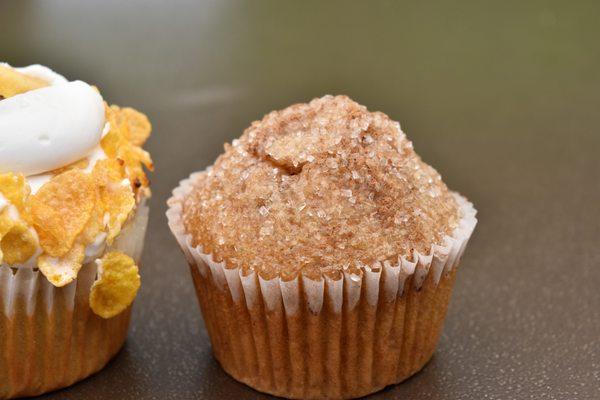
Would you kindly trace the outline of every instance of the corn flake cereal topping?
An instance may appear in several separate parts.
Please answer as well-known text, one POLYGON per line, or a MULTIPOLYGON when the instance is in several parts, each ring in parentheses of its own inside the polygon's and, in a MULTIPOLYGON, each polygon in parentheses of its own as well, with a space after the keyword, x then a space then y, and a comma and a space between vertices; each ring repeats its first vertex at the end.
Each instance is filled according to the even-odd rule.
POLYGON ((57 287, 62 287, 72 282, 76 278, 79 271, 81 269, 85 250, 83 245, 78 243, 70 249, 68 253, 61 257, 52 257, 46 254, 39 257, 38 262, 38 266, 40 270, 53 285, 57 287))
MULTIPOLYGON (((91 165, 89 159, 83 159, 50 172, 51 178, 33 194, 25 176, 15 173, 0 174, 0 262, 14 266, 33 261, 52 284, 58 287, 66 285, 76 279, 86 255, 86 249, 90 244, 105 241, 109 246, 120 233, 124 224, 128 221, 141 199, 150 195, 144 167, 152 171, 153 166, 150 154, 141 148, 150 135, 151 125, 147 117, 135 110, 105 104, 105 117, 111 128, 99 143, 105 156, 91 165)), ((139 286, 137 268, 127 256, 119 253, 110 253, 103 262, 104 277, 97 282, 94 296, 97 312, 106 318, 119 313, 131 303, 139 286), (124 279, 121 285, 118 279, 124 279)), ((44 81, 21 73, 12 68, 0 65, 0 100, 49 85, 44 81)))
POLYGON ((140 277, 138 272, 138 268, 132 258, 120 252, 109 252, 102 259, 97 260, 98 268, 98 280, 93 284, 90 295, 90 308, 99 316, 106 319, 111 318, 121 313, 131 305, 136 296, 140 286, 140 277))
POLYGON ((33 90, 48 86, 47 82, 41 79, 29 76, 21 73, 12 68, 6 66, 0 65, 0 96, 6 98, 10 97, 33 90))
POLYGON ((0 192, 8 202, 15 206, 20 212, 24 211, 26 200, 30 193, 30 189, 26 181, 25 177, 21 174, 5 173, 7 174, 0 174, 0 192))
POLYGON ((118 161, 110 159, 98 161, 95 167, 93 173, 97 185, 99 189, 99 199, 102 206, 108 214, 108 232, 107 241, 109 245, 120 232, 123 225, 134 208, 136 204, 134 195, 132 191, 128 180, 123 180, 123 167, 118 161))
POLYGON ((37 236, 21 217, 19 213, 25 210, 27 197, 29 194, 29 188, 23 176, 9 173, 7 174, 0 174, 0 197, 6 205, 0 207, 0 263, 7 263, 12 265, 21 264, 27 261, 35 254, 38 244, 37 236), (9 204, 15 207, 13 210, 9 204))
POLYGON ((140 187, 147 187, 149 183, 143 169, 144 166, 150 170, 153 170, 153 164, 149 153, 143 150, 138 144, 143 144, 149 135, 151 128, 150 124, 143 115, 131 109, 125 108, 122 109, 114 105, 105 107, 107 119, 110 124, 111 129, 101 141, 101 145, 105 153, 111 158, 123 161, 128 176, 136 189, 140 187))
POLYGON ((10 207, 4 207, 0 212, 0 263, 19 264, 24 263, 35 254, 38 244, 36 235, 32 231, 19 217, 10 207))
POLYGON ((143 114, 131 108, 126 107, 121 109, 117 106, 113 105, 110 107, 114 117, 113 121, 124 137, 135 146, 142 146, 146 141, 150 135, 151 129, 151 125, 147 117, 143 114))
POLYGON ((42 248, 50 257, 62 257, 72 248, 76 238, 86 227, 96 203, 96 190, 93 180, 90 175, 78 170, 70 170, 57 176, 40 188, 36 194, 31 196, 30 203, 31 220, 39 236, 42 248))
MULTIPOLYGON (((4 233, 0 232, 0 261, 12 265, 23 264, 33 256, 36 252, 38 244, 36 236, 28 226, 22 221, 12 221, 12 225, 8 231, 4 233)), ((7 221, 0 214, 0 226, 5 225, 7 221)), ((3 230, 1 226, 0 230, 3 230)))

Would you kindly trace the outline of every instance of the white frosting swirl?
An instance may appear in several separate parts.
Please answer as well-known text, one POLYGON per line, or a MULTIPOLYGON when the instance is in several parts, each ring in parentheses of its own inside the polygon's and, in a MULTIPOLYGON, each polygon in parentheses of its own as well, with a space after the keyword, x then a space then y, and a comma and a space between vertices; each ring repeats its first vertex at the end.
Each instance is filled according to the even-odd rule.
POLYGON ((87 156, 99 144, 105 124, 104 104, 101 96, 89 85, 80 81, 64 82, 60 79, 54 79, 54 85, 34 90, 0 101, 0 173, 11 172, 19 172, 29 176, 53 170, 72 163, 87 156))

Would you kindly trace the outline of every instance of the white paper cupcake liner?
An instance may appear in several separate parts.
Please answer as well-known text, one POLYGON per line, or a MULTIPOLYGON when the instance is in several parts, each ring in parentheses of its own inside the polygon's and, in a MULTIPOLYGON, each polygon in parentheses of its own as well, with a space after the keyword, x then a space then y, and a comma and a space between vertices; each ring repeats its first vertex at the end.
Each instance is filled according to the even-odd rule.
MULTIPOLYGON (((31 396, 68 386, 98 371, 118 352, 125 340, 130 318, 130 308, 116 317, 105 320, 94 314, 89 306, 89 294, 97 273, 96 263, 92 261, 83 265, 75 281, 62 288, 53 287, 38 269, 26 267, 11 267, 0 264, 0 398, 31 396)), ((138 262, 142 251, 149 210, 143 202, 138 208, 134 217, 123 229, 119 236, 106 252, 116 250, 126 253, 138 262)))
POLYGON ((240 268, 227 268, 224 262, 216 262, 212 255, 204 253, 201 246, 194 247, 192 237, 186 233, 182 218, 182 201, 190 192, 197 174, 193 174, 174 190, 167 213, 169 224, 191 268, 198 296, 215 355, 227 372, 237 379, 261 391, 292 398, 349 398, 367 394, 404 379, 420 369, 431 356, 438 340, 450 295, 456 267, 477 222, 473 205, 456 193, 461 215, 458 227, 438 244, 432 246, 429 255, 416 253, 412 259, 402 258, 394 263, 388 262, 362 266, 357 273, 345 270, 339 280, 326 276, 316 280, 301 275, 288 281, 277 277, 267 280, 252 271, 245 276, 240 268), (387 360, 384 365, 378 360, 387 360))

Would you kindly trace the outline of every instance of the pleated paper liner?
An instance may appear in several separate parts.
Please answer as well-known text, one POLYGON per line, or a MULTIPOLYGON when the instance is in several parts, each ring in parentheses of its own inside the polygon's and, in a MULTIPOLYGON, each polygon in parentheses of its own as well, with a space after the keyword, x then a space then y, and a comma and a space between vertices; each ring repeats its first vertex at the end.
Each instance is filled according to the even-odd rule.
POLYGON ((214 355, 229 375, 259 391, 290 398, 353 398, 363 396, 404 380, 420 370, 432 356, 440 336, 458 263, 476 223, 475 209, 466 199, 456 194, 462 217, 458 228, 439 245, 433 245, 430 255, 416 254, 413 260, 401 259, 396 263, 377 264, 342 273, 336 278, 326 276, 317 281, 301 276, 288 280, 277 278, 266 280, 252 272, 244 276, 240 268, 228 268, 198 247, 192 246, 192 237, 186 233, 182 219, 182 201, 190 191, 196 175, 192 174, 190 178, 181 182, 169 202, 168 218, 170 227, 188 261, 207 330, 211 339, 214 355))
MULTIPOLYGON (((0 267, 0 398, 33 396, 69 386, 100 370, 121 348, 126 338, 130 319, 131 307, 116 317, 106 320, 93 313, 89 306, 89 294, 98 269, 94 261, 84 265, 79 273, 76 281, 62 288, 56 288, 37 270, 22 267, 14 268, 4 265, 0 267)), ((132 221, 128 223, 110 249, 122 251, 138 261, 141 255, 148 216, 148 206, 141 205, 132 221)))

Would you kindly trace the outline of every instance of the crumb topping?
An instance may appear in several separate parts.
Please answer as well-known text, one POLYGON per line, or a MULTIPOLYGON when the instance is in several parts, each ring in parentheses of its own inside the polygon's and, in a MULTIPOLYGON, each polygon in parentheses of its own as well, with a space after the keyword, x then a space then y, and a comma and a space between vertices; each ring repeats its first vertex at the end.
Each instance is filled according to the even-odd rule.
POLYGON ((200 175, 183 205, 185 229, 192 235, 195 245, 200 244, 219 261, 224 260, 228 267, 241 267, 244 271, 255 270, 265 277, 281 276, 291 278, 301 271, 306 275, 337 274, 344 268, 354 268, 359 264, 371 265, 376 262, 395 261, 401 256, 411 256, 414 251, 428 254, 430 247, 456 228, 459 218, 456 201, 436 171, 421 160, 397 123, 381 112, 372 112, 345 96, 326 96, 304 104, 297 104, 280 111, 272 112, 246 129, 240 138, 225 146, 225 151, 216 161, 213 167, 200 175))

